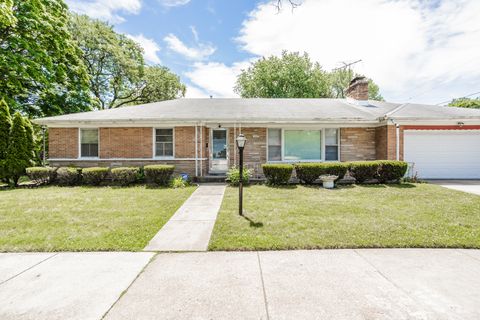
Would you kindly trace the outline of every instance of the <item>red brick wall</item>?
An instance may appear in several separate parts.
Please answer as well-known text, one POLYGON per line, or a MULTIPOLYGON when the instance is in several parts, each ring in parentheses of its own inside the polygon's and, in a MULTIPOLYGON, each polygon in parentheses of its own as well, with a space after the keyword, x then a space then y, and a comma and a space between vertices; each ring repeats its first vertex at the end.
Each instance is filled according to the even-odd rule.
POLYGON ((144 127, 133 127, 129 128, 100 128, 99 132, 100 158, 104 159, 113 158, 152 158, 153 146, 152 147, 153 135, 152 128, 144 127))
POLYGON ((340 128, 340 157, 341 161, 376 160, 376 128, 340 128))
POLYGON ((239 160, 239 155, 235 140, 240 132, 244 134, 247 140, 247 142, 244 151, 244 165, 253 171, 252 173, 254 177, 264 176, 260 165, 266 163, 267 137, 267 128, 247 128, 237 129, 229 128, 229 141, 230 167, 238 164, 239 160))
POLYGON ((78 128, 49 128, 48 135, 49 141, 49 145, 48 149, 49 153, 49 158, 61 158, 74 159, 78 157, 78 128))

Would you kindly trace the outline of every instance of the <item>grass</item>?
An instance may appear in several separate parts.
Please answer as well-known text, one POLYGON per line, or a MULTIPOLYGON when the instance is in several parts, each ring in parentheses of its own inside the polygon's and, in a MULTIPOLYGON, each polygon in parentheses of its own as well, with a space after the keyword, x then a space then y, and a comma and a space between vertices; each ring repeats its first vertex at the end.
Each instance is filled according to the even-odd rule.
POLYGON ((401 185, 380 185, 346 186, 331 190, 314 187, 300 186, 277 188, 265 186, 251 186, 244 189, 244 199, 245 217, 238 216, 238 192, 236 188, 228 188, 217 220, 209 246, 210 250, 252 250, 334 248, 430 247, 439 247, 480 248, 480 197, 430 184, 405 184, 401 185))
POLYGON ((182 189, 158 189, 141 186, 123 188, 117 187, 56 187, 52 186, 33 189, 12 189, 0 191, 0 252, 27 251, 130 251, 142 250, 148 242, 190 195, 196 188, 190 187, 182 189))

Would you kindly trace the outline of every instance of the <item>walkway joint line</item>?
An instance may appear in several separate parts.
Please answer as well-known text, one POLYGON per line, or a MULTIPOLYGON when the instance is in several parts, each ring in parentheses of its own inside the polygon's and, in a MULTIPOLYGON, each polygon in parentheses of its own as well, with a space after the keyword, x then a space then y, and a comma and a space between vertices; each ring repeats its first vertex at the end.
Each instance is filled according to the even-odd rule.
POLYGON ((17 277, 30 270, 44 262, 58 255, 61 252, 57 252, 46 258, 40 261, 24 270, 17 274, 1 282, 0 281, 0 286, 13 279, 17 277))
POLYGON ((259 268, 261 281, 263 294, 265 307, 266 314, 267 320, 269 320, 270 319, 268 307, 268 302, 267 298, 265 285, 264 280, 263 273, 261 265, 261 261, 259 252, 257 250, 257 257, 259 268))

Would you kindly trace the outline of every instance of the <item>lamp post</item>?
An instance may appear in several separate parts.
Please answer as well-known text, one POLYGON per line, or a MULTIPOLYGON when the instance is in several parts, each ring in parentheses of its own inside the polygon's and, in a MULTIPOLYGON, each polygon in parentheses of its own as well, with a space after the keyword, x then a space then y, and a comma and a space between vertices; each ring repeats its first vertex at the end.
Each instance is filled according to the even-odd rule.
POLYGON ((243 217, 243 151, 247 140, 243 134, 239 134, 239 135, 236 139, 236 143, 239 150, 239 181, 239 215, 243 217))

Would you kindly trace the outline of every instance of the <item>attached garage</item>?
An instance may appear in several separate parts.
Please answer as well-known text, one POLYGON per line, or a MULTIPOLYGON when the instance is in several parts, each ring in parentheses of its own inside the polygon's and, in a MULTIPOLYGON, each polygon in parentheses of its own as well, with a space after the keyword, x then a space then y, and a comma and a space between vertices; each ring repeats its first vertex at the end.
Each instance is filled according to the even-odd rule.
POLYGON ((414 164, 414 172, 417 172, 419 177, 425 179, 480 179, 480 130, 463 130, 404 130, 404 160, 414 164))

